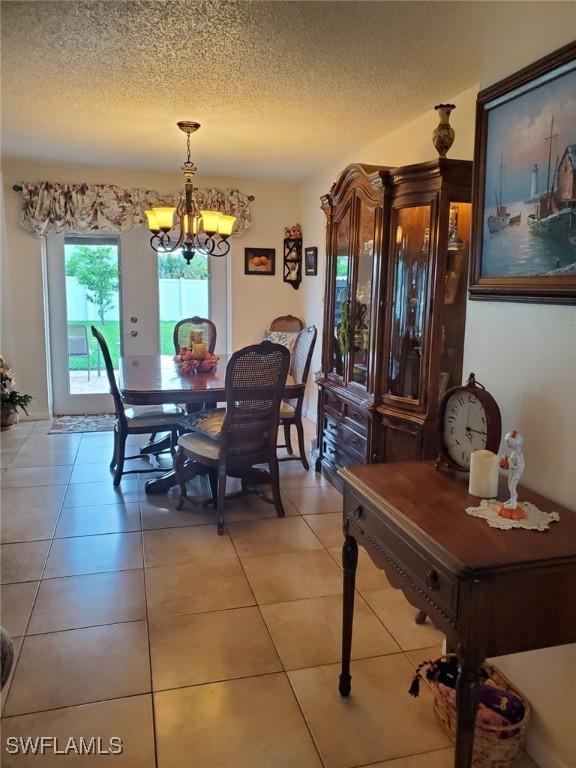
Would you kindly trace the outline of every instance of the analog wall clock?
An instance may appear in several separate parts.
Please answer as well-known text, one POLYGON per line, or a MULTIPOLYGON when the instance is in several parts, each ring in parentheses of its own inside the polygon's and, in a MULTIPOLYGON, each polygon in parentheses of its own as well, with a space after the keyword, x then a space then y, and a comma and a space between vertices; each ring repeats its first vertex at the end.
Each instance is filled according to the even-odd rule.
POLYGON ((501 438, 501 416, 499 408, 495 400, 480 383, 475 380, 475 374, 471 373, 466 384, 448 390, 440 400, 438 415, 438 425, 441 448, 440 454, 435 465, 438 470, 443 464, 462 471, 470 471, 470 456, 473 451, 484 449, 497 453, 501 438))

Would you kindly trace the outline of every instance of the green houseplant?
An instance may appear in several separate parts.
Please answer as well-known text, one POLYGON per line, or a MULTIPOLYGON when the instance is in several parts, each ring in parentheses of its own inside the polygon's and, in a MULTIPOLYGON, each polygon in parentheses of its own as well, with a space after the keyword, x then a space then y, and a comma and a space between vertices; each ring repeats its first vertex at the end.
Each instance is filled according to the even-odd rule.
POLYGON ((3 430, 9 428, 18 421, 18 415, 17 410, 20 409, 28 416, 28 412, 27 408, 33 397, 28 394, 22 394, 14 389, 14 380, 12 372, 0 354, 0 428, 3 430))

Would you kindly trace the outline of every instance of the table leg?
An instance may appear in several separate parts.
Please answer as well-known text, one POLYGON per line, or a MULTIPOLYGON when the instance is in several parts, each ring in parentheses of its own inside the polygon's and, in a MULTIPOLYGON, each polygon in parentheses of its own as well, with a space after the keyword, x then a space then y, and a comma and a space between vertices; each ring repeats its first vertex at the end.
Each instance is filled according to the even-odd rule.
POLYGON ((473 747, 476 715, 478 706, 480 671, 481 663, 477 664, 468 663, 464 660, 460 664, 456 688, 456 701, 457 723, 455 745, 455 755, 454 768, 472 768, 473 747))
POLYGON ((341 673, 339 679, 339 691, 342 696, 348 696, 351 689, 350 662, 351 652, 355 589, 355 580, 358 557, 358 548, 356 540, 352 536, 346 535, 343 545, 342 552, 343 574, 343 616, 342 639, 342 660, 341 673))
MULTIPOLYGON (((158 477, 148 480, 145 484, 145 493, 148 495, 154 495, 167 493, 170 489, 178 484, 175 470, 171 470, 158 477)), ((207 473, 207 468, 195 462, 186 462, 182 470, 186 483, 199 475, 207 473)))

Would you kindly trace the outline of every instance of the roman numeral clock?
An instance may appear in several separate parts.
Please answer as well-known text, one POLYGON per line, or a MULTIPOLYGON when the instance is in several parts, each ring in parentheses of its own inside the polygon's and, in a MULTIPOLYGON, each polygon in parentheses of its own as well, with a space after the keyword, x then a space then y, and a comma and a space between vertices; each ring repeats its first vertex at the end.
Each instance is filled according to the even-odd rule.
POLYGON ((499 408, 493 397, 475 378, 475 374, 471 373, 466 384, 448 390, 440 400, 438 411, 438 426, 441 450, 435 465, 438 470, 444 465, 457 470, 466 472, 470 470, 470 456, 473 451, 485 449, 497 453, 499 448, 501 437, 501 416, 499 408))

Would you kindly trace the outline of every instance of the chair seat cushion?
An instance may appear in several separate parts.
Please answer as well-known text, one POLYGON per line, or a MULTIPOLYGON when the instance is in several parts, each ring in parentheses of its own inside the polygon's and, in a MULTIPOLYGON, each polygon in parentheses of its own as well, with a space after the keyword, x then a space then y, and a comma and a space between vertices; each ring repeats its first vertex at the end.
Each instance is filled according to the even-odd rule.
POLYGON ((265 341, 267 340, 273 343, 280 344, 288 348, 289 352, 292 353, 296 340, 300 332, 274 331, 265 330, 263 333, 262 340, 265 341))
POLYGON ((185 413, 179 406, 173 405, 154 405, 150 406, 136 406, 125 409, 125 415, 128 422, 142 427, 149 426, 153 428, 162 424, 171 425, 176 423, 185 413))
POLYGON ((215 409, 209 409, 197 413, 189 414, 179 420, 179 426, 213 440, 219 440, 225 415, 226 408, 217 408, 215 409))
POLYGON ((282 402, 280 408, 280 419, 285 418, 294 418, 295 414, 295 408, 291 405, 283 401, 282 402))
POLYGON ((219 440, 195 432, 191 432, 180 436, 178 440, 178 445, 183 449, 192 453, 199 458, 200 462, 203 457, 214 460, 218 460, 219 456, 220 446, 219 440))

